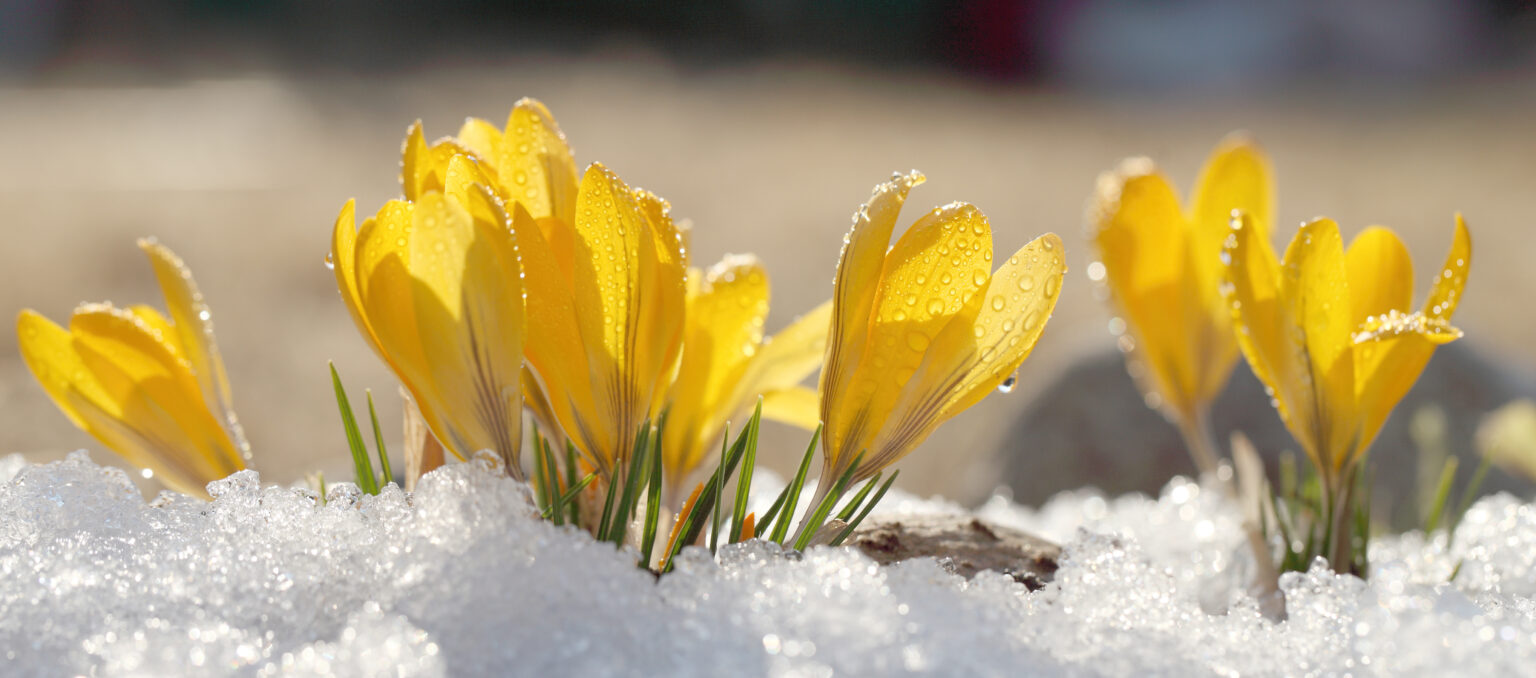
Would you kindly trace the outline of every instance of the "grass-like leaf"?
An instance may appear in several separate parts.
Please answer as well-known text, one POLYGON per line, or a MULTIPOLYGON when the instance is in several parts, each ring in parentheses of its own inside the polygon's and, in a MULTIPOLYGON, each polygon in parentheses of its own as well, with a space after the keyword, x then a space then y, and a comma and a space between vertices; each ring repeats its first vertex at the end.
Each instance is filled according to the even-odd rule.
MULTIPOLYGON (((722 436, 722 446, 720 463, 713 478, 713 496, 716 500, 711 505, 712 512, 711 529, 709 536, 709 547, 712 554, 717 552, 721 525, 721 506, 724 502, 719 500, 723 495, 726 478, 729 473, 726 462, 730 454, 730 449, 727 443, 729 439, 729 423, 727 423, 722 436)), ((747 433, 744 429, 743 434, 747 433)))
POLYGON ((378 489, 370 458, 348 399, 334 363, 330 363, 330 370, 338 406, 344 427, 349 447, 354 461, 357 484, 362 491, 368 494, 378 494, 378 489))
POLYGON ((1446 509, 1459 463, 1457 457, 1449 456, 1445 460, 1437 483, 1434 498, 1424 524, 1424 532, 1429 533, 1435 531, 1438 527, 1446 509))
POLYGON ((896 479, 901 471, 897 470, 892 472, 891 476, 880 486, 878 490, 870 500, 847 526, 831 543, 832 546, 839 546, 849 537, 884 496, 896 479))
POLYGON ((379 459, 381 475, 376 484, 380 490, 386 485, 394 480, 392 470, 383 438, 379 421, 371 394, 371 390, 365 389, 365 394, 368 406, 377 453, 379 459))
POLYGON ((543 510, 543 517, 549 519, 555 511, 574 506, 574 502, 579 493, 594 481, 597 477, 597 472, 592 472, 575 483, 553 504, 543 510))
POLYGON ((862 487, 846 504, 843 508, 836 516, 836 518, 845 522, 849 521, 861 504, 871 491, 879 482, 883 473, 876 473, 875 476, 871 477, 862 487))
POLYGON ((692 498, 679 516, 679 522, 676 528, 677 538, 672 541, 666 554, 666 564, 661 568, 663 572, 671 570, 672 560, 686 545, 694 543, 699 537, 715 507, 719 494, 713 479, 723 473, 723 477, 730 477, 741 460, 747 443, 746 431, 744 430, 727 452, 725 461, 711 476, 710 480, 700 484, 696 498, 692 498))
POLYGON ((542 453, 543 439, 538 427, 534 424, 532 434, 534 446, 534 473, 531 479, 534 489, 537 504, 555 524, 560 525, 563 517, 558 510, 551 511, 555 504, 555 496, 557 492, 549 482, 545 459, 542 453))
POLYGON ((647 470, 648 476, 645 519, 642 528, 642 567, 650 567, 661 515, 661 493, 663 478, 662 449, 663 435, 667 421, 668 412, 664 410, 652 439, 652 447, 647 470))
POLYGON ((737 485, 735 504, 732 516, 731 544, 744 540, 742 534, 747 510, 750 488, 753 476, 762 411, 762 397, 759 396, 755 410, 747 425, 747 446, 737 485))
MULTIPOLYGON (((576 487, 579 469, 576 449, 573 441, 567 440, 565 448, 565 463, 566 487, 576 487)), ((566 507, 570 523, 575 524, 580 524, 580 503, 569 503, 566 507)))
POLYGON ((623 492, 615 509, 617 512, 607 539, 618 546, 622 546, 628 531, 629 523, 638 499, 638 492, 647 475, 643 470, 650 455, 650 444, 651 422, 645 421, 636 435, 636 441, 626 462, 623 492))
POLYGON ((770 530, 776 517, 786 501, 789 490, 789 485, 786 485, 781 491, 764 515, 763 519, 757 522, 754 536, 758 538, 763 537, 764 533, 770 530))
POLYGON ((794 550, 803 550, 824 524, 832 509, 845 492, 865 454, 862 450, 852 461, 844 472, 837 480, 828 493, 804 520, 799 530, 799 536, 795 541, 794 550))
POLYGON ((797 508, 800 494, 806 480, 809 466, 823 431, 824 425, 818 424, 805 453, 795 476, 789 485, 784 489, 787 494, 782 502, 783 506, 770 535, 770 540, 782 545, 786 539, 794 513, 797 508))

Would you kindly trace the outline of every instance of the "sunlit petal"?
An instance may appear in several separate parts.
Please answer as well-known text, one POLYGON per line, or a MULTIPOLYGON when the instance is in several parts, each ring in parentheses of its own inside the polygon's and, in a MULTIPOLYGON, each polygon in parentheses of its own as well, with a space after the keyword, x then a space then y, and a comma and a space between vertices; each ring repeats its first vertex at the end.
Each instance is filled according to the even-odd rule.
MULTIPOLYGON (((1202 339, 1214 331, 1205 327, 1222 320, 1204 308, 1196 288, 1202 283, 1193 273, 1190 260, 1190 231, 1172 186, 1144 159, 1127 160, 1117 172, 1102 176, 1090 218, 1096 229, 1095 240, 1105 271, 1105 279, 1117 311, 1123 316, 1127 337, 1120 343, 1137 367, 1131 371, 1144 391, 1157 397, 1168 412, 1188 417, 1204 394, 1202 368, 1221 357, 1211 356, 1202 339)), ((1227 358, 1228 370, 1235 355, 1227 358)), ((1225 378, 1226 371, 1212 377, 1225 378)))
POLYGON ((248 457, 249 449, 232 404, 232 394, 225 366, 215 340, 211 312, 196 284, 190 270, 178 256, 168 248, 152 239, 143 239, 137 244, 148 256, 167 305, 170 321, 176 336, 172 343, 189 365, 197 381, 205 402, 213 409, 241 454, 248 457))
MULTIPOLYGON (((905 388, 944 394, 952 384, 926 383, 925 379, 943 379, 945 375, 918 371, 934 338, 988 282, 992 257, 990 227, 978 210, 968 204, 955 204, 930 212, 910 227, 887 254, 871 318, 865 353, 850 381, 846 396, 868 415, 882 418, 892 411, 905 388)), ((840 458, 870 447, 881 431, 866 427, 860 434, 844 438, 840 458)), ((870 465, 878 466, 882 460, 871 458, 870 465)))
MULTIPOLYGON (((553 217, 571 225, 577 219, 574 210, 578 193, 577 169, 567 141, 547 108, 538 101, 525 98, 516 103, 510 114, 492 163, 502 190, 510 198, 523 205, 534 218, 553 217)), ((485 143, 477 137, 475 144, 485 143)))
POLYGON ((762 393, 763 417, 767 419, 809 430, 814 429, 819 422, 819 403, 816 390, 808 387, 795 386, 762 393))
POLYGON ((1269 392, 1285 424, 1315 463, 1321 466, 1317 442, 1317 409, 1300 321, 1283 295, 1280 263, 1268 240, 1261 231, 1252 227, 1251 219, 1244 213, 1234 218, 1224 254, 1228 263, 1228 283, 1225 287, 1237 329, 1236 336, 1250 367, 1269 392))
POLYGON ((1436 346, 1460 338, 1462 332, 1448 324, 1462 293, 1471 261, 1471 243, 1468 231, 1458 214, 1451 249, 1421 313, 1407 313, 1397 309, 1407 307, 1406 301, 1357 328, 1354 336, 1357 365, 1356 391, 1362 420, 1360 446, 1362 451, 1372 442, 1396 405, 1409 391, 1427 365, 1436 346))
POLYGON ((1363 230, 1351 243, 1346 253, 1346 266, 1351 297, 1351 324, 1357 328, 1369 318, 1393 311, 1405 311, 1411 306, 1413 290, 1413 274, 1411 257, 1406 247, 1393 231, 1384 227, 1374 226, 1363 230))
POLYGON ((913 171, 876 187, 869 201, 855 213, 852 227, 843 246, 834 284, 833 313, 825 360, 819 387, 822 420, 827 424, 822 444, 833 467, 842 456, 846 438, 857 435, 864 424, 850 407, 857 407, 846 395, 849 381, 865 350, 870 313, 875 297, 887 247, 902 205, 911 189, 926 179, 921 173, 913 171))
POLYGON ((1282 297, 1288 300, 1292 317, 1299 321, 1305 340, 1305 352, 1300 358, 1307 363, 1317 399, 1316 406, 1320 413, 1313 433, 1334 469, 1342 469, 1357 446, 1355 380, 1352 313, 1342 241, 1336 223, 1329 219, 1319 219, 1305 224, 1288 247, 1283 264, 1282 297))
POLYGON ((697 282, 690 285, 683 343, 683 356, 669 395, 670 409, 663 447, 667 469, 680 478, 696 466, 726 420, 738 416, 740 405, 731 398, 763 338, 763 323, 768 311, 769 285, 767 274, 755 258, 743 256, 725 258, 706 273, 695 271, 697 282))
POLYGON ((449 450, 462 457, 482 448, 498 452, 515 474, 520 443, 521 406, 522 304, 517 258, 505 216, 488 222, 473 215, 499 212, 492 197, 482 188, 465 205, 442 193, 427 193, 405 213, 387 206, 375 224, 366 224, 360 236, 358 271, 363 275, 362 298, 364 311, 402 379, 414 395, 430 428, 449 450))

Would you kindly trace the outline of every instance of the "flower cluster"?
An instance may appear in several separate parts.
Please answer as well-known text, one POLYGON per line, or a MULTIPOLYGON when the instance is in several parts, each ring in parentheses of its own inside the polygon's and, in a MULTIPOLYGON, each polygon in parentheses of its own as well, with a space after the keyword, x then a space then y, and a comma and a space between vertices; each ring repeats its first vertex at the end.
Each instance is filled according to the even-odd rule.
MULTIPOLYGON (((669 203, 596 162, 579 171, 571 147, 546 106, 527 98, 515 104, 503 127, 472 117, 452 136, 428 143, 419 122, 409 128, 402 150, 400 194, 357 224, 355 203, 347 202, 334 223, 329 258, 341 298, 363 339, 396 376, 406 396, 406 485, 445 460, 490 452, 511 476, 534 484, 540 509, 556 523, 571 521, 614 543, 637 542, 646 565, 664 568, 682 544, 763 537, 784 543, 818 441, 823 465, 809 511, 800 521, 793 545, 841 542, 895 479, 885 473, 944 423, 1012 381, 1053 313, 1066 272, 1062 240, 1049 232, 995 263, 990 221, 972 204, 953 203, 928 211, 895 238, 900 211, 923 174, 898 172, 853 214, 828 300, 771 336, 764 331, 771 297, 768 266, 749 255, 727 255, 709 267, 692 266, 688 227, 672 217, 669 203), (761 519, 745 511, 762 417, 816 430, 795 479, 761 519), (722 532, 729 481, 737 494, 722 532), (820 369, 816 389, 802 384, 820 369)), ((1132 159, 1100 178, 1087 217, 1098 258, 1088 269, 1116 307, 1114 327, 1147 402, 1177 424, 1202 472, 1222 470, 1207 415, 1241 354, 1269 390, 1280 416, 1318 472, 1323 547, 1338 566, 1352 544, 1351 493, 1370 444, 1438 346, 1462 336, 1450 323, 1470 270, 1471 238, 1458 215, 1450 253, 1420 311, 1410 309, 1414 276, 1407 249, 1388 228, 1369 227, 1346 248, 1334 221, 1304 223, 1280 259, 1268 242, 1276 208, 1269 160, 1253 141, 1234 135, 1214 150, 1186 203, 1147 158, 1132 159)), ((182 260, 154 241, 144 241, 170 310, 82 305, 65 329, 28 310, 17 321, 22 355, 45 390, 76 424, 174 489, 200 495, 204 484, 244 467, 248 456, 206 307, 182 260)), ((375 476, 338 376, 338 401, 363 488, 376 491, 391 469, 374 417, 383 477, 375 476)))

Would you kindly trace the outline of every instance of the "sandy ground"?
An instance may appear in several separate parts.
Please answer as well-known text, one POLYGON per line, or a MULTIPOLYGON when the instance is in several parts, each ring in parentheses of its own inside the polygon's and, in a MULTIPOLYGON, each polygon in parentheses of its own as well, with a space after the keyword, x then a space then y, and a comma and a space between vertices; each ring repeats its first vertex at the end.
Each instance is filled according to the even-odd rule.
MULTIPOLYGON (((453 132, 466 114, 501 121, 517 97, 539 96, 555 111, 582 164, 600 159, 627 179, 669 198, 677 215, 694 219, 694 260, 705 264, 728 252, 756 252, 774 273, 772 331, 827 297, 842 235, 870 188, 895 170, 922 169, 930 179, 913 197, 906 224, 928 207, 963 199, 979 205, 992 220, 998 252, 1010 252, 1045 230, 1066 239, 1072 269, 1055 316, 1012 394, 994 396, 946 427, 904 463, 903 485, 915 491, 971 497, 997 483, 987 459, 1029 399, 1076 358, 1109 346, 1107 315, 1083 272, 1092 256, 1083 236, 1082 211, 1097 174, 1127 155, 1150 154, 1185 188, 1208 150, 1228 130, 1247 128, 1272 151, 1278 170, 1282 225, 1323 213, 1338 218, 1348 237, 1369 223, 1388 224, 1403 234, 1421 271, 1438 266, 1449 240, 1453 211, 1462 210, 1473 229, 1477 253, 1468 295, 1457 318, 1472 340, 1524 370, 1533 366, 1536 325, 1520 310, 1536 292, 1530 230, 1536 206, 1532 83, 1498 80, 1405 99, 1356 94, 1344 100, 1299 93, 1235 102, 1105 100, 956 83, 939 78, 779 64, 746 70, 686 72, 650 61, 538 59, 479 69, 441 68, 367 81, 318 75, 258 76, 124 86, 34 86, 0 89, 0 309, 9 314, 29 306, 59 320, 80 300, 159 301, 150 272, 133 240, 156 234, 188 260, 210 302, 242 416, 266 479, 287 482, 317 468, 338 479, 351 474, 324 363, 333 358, 350 388, 384 394, 390 432, 398 430, 393 381, 356 334, 322 263, 335 213, 350 196, 367 212, 397 194, 398 144, 407 125, 419 116, 432 137, 453 132)), ((21 451, 41 459, 95 443, 57 412, 20 363, 13 333, 0 332, 0 451, 21 451)), ((765 446, 779 469, 804 446, 805 434, 774 427, 765 446)))

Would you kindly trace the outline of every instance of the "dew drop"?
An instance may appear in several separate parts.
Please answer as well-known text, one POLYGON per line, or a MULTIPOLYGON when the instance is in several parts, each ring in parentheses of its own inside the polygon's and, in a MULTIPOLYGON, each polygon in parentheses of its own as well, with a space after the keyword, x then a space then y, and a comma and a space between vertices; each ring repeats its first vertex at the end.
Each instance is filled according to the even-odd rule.
POLYGON ((1035 284, 1033 279, 1029 277, 1023 277, 1019 279, 1018 284, 1019 289, 1024 292, 1031 292, 1035 284))
POLYGON ((977 271, 973 272, 972 281, 975 286, 980 287, 986 283, 988 277, 986 273, 978 269, 977 271))
POLYGON ((944 303, 942 299, 934 298, 929 301, 927 305, 927 310, 930 314, 935 315, 943 313, 944 309, 944 303))
POLYGON ((1013 391, 1017 382, 1017 375, 1016 373, 1006 378, 997 388, 998 392, 1006 394, 1013 391))
POLYGON ((327 269, 334 270, 335 266, 335 262, 333 253, 328 252, 324 259, 324 264, 327 269))
POLYGON ((952 276, 947 271, 941 275, 940 279, 940 283, 944 285, 950 284, 952 280, 952 276))
POLYGON ((991 306, 994 311, 1002 311, 1006 306, 1006 302, 1001 295, 994 295, 991 301, 991 306))
POLYGON ((923 352, 928 348, 930 341, 928 337, 920 332, 912 332, 907 335, 907 343, 909 348, 916 352, 923 352))
POLYGON ((1047 297, 1053 297, 1057 293, 1058 279, 1054 276, 1050 276, 1046 278, 1044 285, 1044 292, 1047 297))

